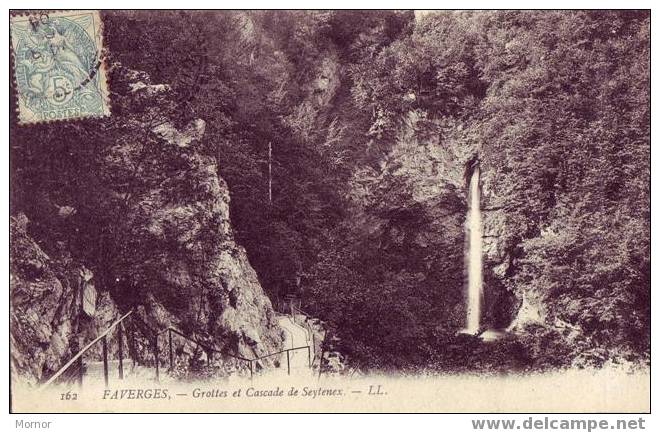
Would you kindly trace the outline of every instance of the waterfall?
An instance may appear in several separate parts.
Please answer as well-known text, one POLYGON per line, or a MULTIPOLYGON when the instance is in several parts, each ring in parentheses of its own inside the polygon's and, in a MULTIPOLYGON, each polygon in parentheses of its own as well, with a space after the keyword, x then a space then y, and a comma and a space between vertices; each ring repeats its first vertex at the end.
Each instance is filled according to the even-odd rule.
POLYGON ((482 290, 483 279, 482 272, 482 226, 480 200, 480 170, 477 163, 473 169, 470 177, 468 199, 467 232, 468 241, 467 262, 468 279, 467 292, 467 313, 466 328, 465 332, 472 334, 478 333, 480 325, 482 290))

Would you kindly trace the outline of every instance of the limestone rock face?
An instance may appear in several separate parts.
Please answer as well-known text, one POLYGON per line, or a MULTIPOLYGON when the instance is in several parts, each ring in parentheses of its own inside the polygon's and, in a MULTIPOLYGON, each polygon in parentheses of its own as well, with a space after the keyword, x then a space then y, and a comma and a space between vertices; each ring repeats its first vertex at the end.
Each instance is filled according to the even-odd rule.
MULTIPOLYGON (((202 119, 194 119, 179 127, 164 117, 154 127, 152 122, 143 124, 155 135, 152 150, 144 160, 143 143, 131 141, 119 142, 107 151, 102 162, 108 170, 118 165, 143 167, 140 173, 141 190, 127 201, 122 227, 128 234, 120 266, 113 275, 111 293, 121 298, 122 307, 135 309, 139 319, 151 332, 172 326, 212 347, 249 358, 279 350, 282 342, 282 332, 275 320, 272 306, 249 263, 244 249, 234 242, 229 215, 230 196, 226 183, 219 175, 215 159, 201 150, 206 124, 202 119)), ((167 98, 167 94, 154 94, 154 90, 164 87, 151 84, 142 76, 146 86, 127 92, 127 98, 167 98)), ((113 193, 120 196, 123 192, 118 186, 113 193)))
POLYGON ((511 328, 523 302, 523 294, 515 293, 508 287, 507 280, 512 274, 512 265, 513 261, 512 252, 515 247, 507 236, 508 231, 506 216, 506 198, 497 195, 493 182, 497 182, 493 177, 487 159, 481 163, 482 210, 483 236, 484 286, 486 325, 497 328, 511 328))
POLYGON ((303 97, 301 101, 295 108, 292 114, 288 115, 284 120, 301 139, 307 141, 312 141, 314 136, 320 133, 319 126, 325 122, 328 110, 332 109, 332 102, 341 87, 341 67, 338 55, 334 50, 328 50, 316 61, 311 71, 309 79, 301 85, 303 97))
POLYGON ((171 326, 216 349, 249 358, 277 351, 281 348, 283 336, 271 304, 247 258, 245 250, 234 241, 229 214, 230 194, 211 153, 203 150, 206 122, 198 118, 182 122, 171 118, 167 108, 175 105, 169 85, 151 84, 148 75, 114 64, 113 68, 114 114, 102 127, 112 138, 93 155, 98 185, 79 184, 79 189, 94 187, 94 202, 79 199, 72 208, 65 197, 58 197, 58 206, 44 191, 44 209, 54 208, 50 216, 42 209, 34 212, 39 215, 39 230, 30 233, 28 218, 20 212, 12 218, 11 285, 11 351, 13 372, 33 382, 44 380, 120 316, 131 310, 130 328, 141 332, 131 342, 131 355, 143 361, 153 359, 150 342, 155 334, 171 326), (102 239, 102 249, 87 249, 74 239, 82 233, 94 239, 102 239), (92 225, 87 216, 103 214, 101 226, 92 225), (42 234, 53 226, 48 237, 42 234), (94 206, 104 206, 102 213, 94 206))
MULTIPOLYGON (((46 254, 28 233, 29 220, 22 212, 10 221, 10 269, 10 359, 13 376, 33 384, 48 377, 61 367, 63 363, 77 352, 84 342, 89 341, 109 326, 118 317, 119 312, 114 302, 107 292, 101 292, 95 299, 95 311, 91 317, 83 311, 83 297, 94 278, 93 273, 83 265, 75 261, 65 249, 61 249, 58 255, 52 257, 46 254)), ((90 352, 89 356, 97 356, 97 350, 90 352)))
POLYGON ((312 82, 307 86, 306 91, 314 97, 316 106, 321 107, 327 106, 335 95, 341 83, 340 76, 340 65, 338 55, 334 52, 329 52, 318 62, 312 82))
MULTIPOLYGON (((388 242, 402 242, 413 236, 415 246, 411 250, 420 254, 417 259, 426 265, 423 272, 430 287, 439 292, 443 302, 451 306, 443 319, 453 327, 464 327, 466 302, 465 297, 467 248, 465 244, 468 185, 468 168, 479 156, 479 141, 470 137, 469 132, 460 125, 445 125, 427 121, 425 115, 411 110, 403 123, 396 141, 377 169, 369 168, 355 174, 352 191, 356 203, 370 203, 384 215, 396 213, 405 214, 411 223, 405 227, 392 224, 393 220, 365 218, 364 225, 374 232, 388 232, 388 242)), ((484 284, 484 300, 482 326, 504 328, 510 325, 520 304, 520 296, 507 288, 511 258, 506 237, 505 199, 496 195, 487 161, 480 161, 482 201, 484 284)))
POLYGON ((366 167, 353 176, 351 194, 357 210, 356 220, 364 227, 365 234, 388 255, 400 257, 399 251, 406 251, 405 271, 419 276, 420 289, 427 293, 433 306, 439 310, 432 313, 437 326, 450 333, 464 326, 466 305, 464 301, 465 294, 464 255, 466 202, 464 172, 464 167, 474 153, 470 147, 441 145, 437 136, 421 134, 425 118, 411 111, 389 151, 381 160, 377 167, 366 167))

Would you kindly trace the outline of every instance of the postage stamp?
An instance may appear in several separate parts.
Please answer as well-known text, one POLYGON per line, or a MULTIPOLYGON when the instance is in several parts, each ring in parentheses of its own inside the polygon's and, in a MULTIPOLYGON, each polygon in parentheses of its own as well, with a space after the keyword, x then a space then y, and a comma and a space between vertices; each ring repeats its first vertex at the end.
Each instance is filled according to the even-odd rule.
POLYGON ((16 85, 18 105, 18 119, 20 124, 29 124, 47 121, 65 120, 107 116, 110 112, 106 74, 101 54, 103 46, 102 33, 102 22, 98 11, 70 11, 68 12, 44 12, 37 14, 14 16, 10 22, 11 42, 14 58, 14 77, 16 85))

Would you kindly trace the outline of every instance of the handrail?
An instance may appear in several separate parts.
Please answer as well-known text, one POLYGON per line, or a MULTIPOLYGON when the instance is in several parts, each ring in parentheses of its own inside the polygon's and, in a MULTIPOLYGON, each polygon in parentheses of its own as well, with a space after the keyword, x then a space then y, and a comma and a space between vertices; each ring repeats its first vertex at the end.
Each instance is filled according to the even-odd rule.
POLYGON ((291 314, 289 316, 290 320, 296 325, 304 329, 305 333, 307 334, 306 339, 308 342, 311 338, 311 335, 309 334, 309 330, 304 326, 298 323, 295 316, 297 315, 292 310, 291 314))
POLYGON ((309 345, 302 346, 285 349, 275 352, 269 353, 265 355, 259 356, 251 359, 232 354, 210 347, 205 344, 200 342, 192 337, 186 335, 174 328, 168 328, 168 329, 182 337, 187 339, 197 344, 201 347, 208 351, 219 353, 225 355, 244 361, 248 362, 252 362, 257 361, 262 359, 289 351, 293 351, 302 349, 309 348, 309 345))
MULTIPOLYGON (((299 308, 292 305, 292 308, 298 311, 301 315, 305 316, 305 320, 304 321, 307 328, 309 332, 313 334, 313 331, 311 326, 309 322, 311 315, 303 310, 299 308)), ((295 315, 293 315, 294 317, 294 322, 295 320, 295 315)))
MULTIPOLYGON (((295 310, 305 317, 305 324, 308 328, 308 329, 312 334, 312 343, 314 348, 314 352, 313 361, 316 361, 317 357, 316 352, 316 347, 317 343, 314 332, 310 323, 309 324, 309 319, 313 316, 308 313, 295 305, 291 304, 292 309, 295 310)), ((327 331, 323 332, 321 337, 321 341, 318 341, 318 345, 320 353, 318 357, 320 363, 322 363, 323 357, 325 351, 323 347, 323 341, 327 335, 327 331)), ((319 365, 319 378, 323 368, 319 365)), ((294 314, 291 315, 295 318, 294 314)))
POLYGON ((306 346, 302 346, 286 349, 284 349, 280 351, 267 354, 253 359, 253 361, 256 361, 276 355, 291 351, 299 350, 304 349, 308 349, 311 347, 308 345, 304 345, 306 346))
MULTIPOLYGON (((287 371, 290 375, 289 352, 290 352, 307 348, 309 368, 312 366, 311 354, 309 345, 290 348, 271 353, 251 359, 232 354, 210 347, 194 338, 184 334, 180 331, 171 327, 166 330, 172 333, 174 333, 198 345, 208 352, 214 352, 229 356, 242 361, 247 362, 251 379, 254 375, 254 371, 252 363, 266 358, 284 353, 287 353, 287 371)), ((173 356, 172 352, 171 339, 170 340, 170 367, 173 368, 173 356)))
MULTIPOLYGON (((307 320, 303 321, 305 326, 301 325, 298 325, 295 318, 295 313, 292 311, 292 318, 293 322, 299 326, 303 327, 307 335, 307 341, 311 340, 313 336, 313 331, 310 326, 307 322, 307 320)), ((307 318, 309 317, 309 315, 300 309, 292 305, 292 310, 295 309, 296 310, 307 318)))
POLYGON ((130 315, 133 313, 133 309, 113 323, 102 333, 89 343, 82 349, 62 367, 43 384, 39 389, 43 389, 50 385, 53 382, 62 374, 77 360, 95 344, 106 336, 115 327, 130 315))
POLYGON ((296 305, 291 305, 292 309, 294 309, 301 313, 301 314, 306 316, 307 317, 312 317, 311 315, 300 308, 295 306, 296 305))
MULTIPOLYGON (((309 318, 313 316, 308 313, 292 304, 291 303, 292 313, 292 317, 295 324, 295 311, 306 317, 305 318, 304 323, 304 327, 308 335, 308 343, 311 339, 313 350, 313 356, 312 363, 317 359, 316 350, 316 339, 314 330, 309 322, 309 318)), ((320 359, 322 358, 323 352, 321 345, 321 342, 319 342, 319 351, 321 352, 319 358, 320 359)))
MULTIPOLYGON (((214 352, 240 360, 247 363, 252 377, 254 371, 252 363, 269 357, 281 354, 286 352, 288 361, 288 352, 304 349, 308 350, 309 363, 311 368, 312 363, 310 355, 310 346, 308 345, 289 348, 259 356, 250 359, 221 350, 212 347, 172 327, 168 327, 159 332, 153 334, 156 365, 156 376, 158 379, 158 356, 157 341, 159 336, 170 331, 170 352, 172 351, 171 342, 171 333, 176 334, 198 345, 208 352, 214 352)), ((132 314, 133 309, 115 321, 103 332, 79 351, 43 384, 39 389, 44 389, 53 383, 89 350, 97 343, 107 337, 110 332, 132 314)), ((104 357, 106 357, 106 347, 104 342, 104 357)), ((172 353, 170 353, 170 361, 172 364, 172 353)), ((309 329, 304 328, 307 333, 310 333, 309 329)), ((106 386, 107 384, 107 370, 106 373, 106 386)))
POLYGON ((250 361, 255 361, 240 356, 231 354, 208 346, 204 343, 200 342, 194 338, 186 335, 174 328, 170 327, 164 331, 171 331, 186 339, 195 343, 206 350, 206 351, 210 351, 218 353, 232 357, 240 360, 249 362, 250 361))

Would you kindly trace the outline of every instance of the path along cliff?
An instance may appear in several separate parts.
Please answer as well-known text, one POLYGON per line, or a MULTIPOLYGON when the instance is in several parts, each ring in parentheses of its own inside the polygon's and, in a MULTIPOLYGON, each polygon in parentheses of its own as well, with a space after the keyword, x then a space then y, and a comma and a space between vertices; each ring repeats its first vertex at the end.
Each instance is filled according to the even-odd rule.
MULTIPOLYGON (((206 124, 201 118, 181 119, 176 117, 177 101, 168 85, 152 84, 147 74, 115 64, 109 69, 113 85, 113 117, 98 120, 91 128, 45 124, 29 132, 31 145, 44 147, 42 154, 18 154, 15 162, 26 169, 16 172, 13 181, 14 204, 10 228, 11 368, 15 376, 34 384, 45 379, 75 354, 77 350, 125 312, 134 310, 133 319, 147 336, 172 326, 218 349, 251 359, 281 349, 285 338, 269 301, 242 247, 235 242, 229 216, 229 191, 204 143, 206 124), (27 195, 37 195, 41 200, 22 200, 27 195), (21 208, 20 203, 32 202, 30 208, 21 208), (56 185, 45 190, 44 184, 56 185)), ((150 357, 150 341, 137 338, 130 351, 140 360, 150 357)), ((27 137, 13 137, 14 142, 27 142, 27 137)))

